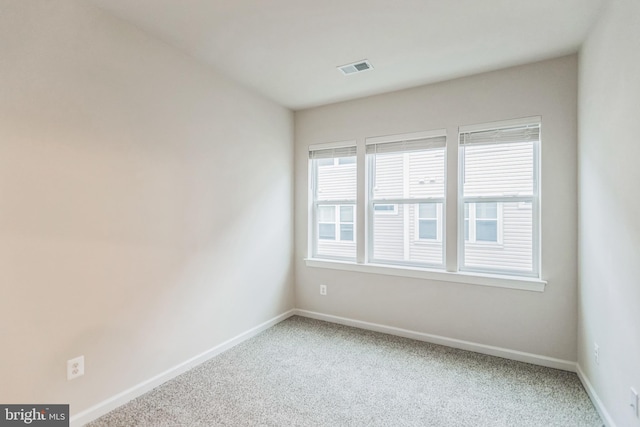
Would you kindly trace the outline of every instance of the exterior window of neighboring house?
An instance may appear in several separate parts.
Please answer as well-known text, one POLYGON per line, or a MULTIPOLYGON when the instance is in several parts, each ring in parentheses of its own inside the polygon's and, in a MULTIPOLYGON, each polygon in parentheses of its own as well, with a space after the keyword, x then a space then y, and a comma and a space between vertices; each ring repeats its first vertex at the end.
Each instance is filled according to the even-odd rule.
POLYGON ((460 221, 460 270, 478 272, 539 277, 539 166, 540 124, 538 120, 527 123, 512 121, 503 123, 499 126, 488 124, 460 128, 459 168, 461 185, 459 190, 463 211, 460 221))
POLYGON ((342 157, 337 159, 337 162, 339 165, 354 164, 356 163, 356 157, 354 156, 350 157, 342 157))
POLYGON ((494 202, 487 203, 475 203, 475 239, 479 242, 498 242, 498 203, 494 202))
POLYGON ((354 206, 340 206, 340 235, 339 239, 343 241, 354 241, 354 206))
POLYGON ((318 238, 321 240, 336 240, 336 217, 335 212, 337 207, 333 205, 323 205, 318 207, 317 211, 318 221, 318 238))
POLYGON ((354 207, 350 205, 322 205, 318 207, 318 239, 323 240, 350 241, 354 241, 354 207))
POLYGON ((442 237, 444 233, 442 217, 445 193, 445 131, 436 131, 392 137, 367 138, 366 143, 367 167, 367 189, 368 195, 367 214, 368 218, 366 255, 369 262, 399 265, 444 268, 444 246, 442 237))
POLYGON ((393 204, 376 204, 374 207, 375 214, 378 215, 393 215, 398 213, 398 209, 397 205, 393 204))
POLYGON ((331 158, 320 158, 316 160, 316 166, 331 166, 335 164, 335 159, 331 158))
POLYGON ((500 211, 501 207, 500 203, 494 202, 487 203, 481 203, 471 204, 465 203, 464 208, 464 238, 466 242, 476 242, 501 243, 501 219, 500 211))
POLYGON ((418 205, 418 239, 423 240, 437 240, 439 237, 439 224, 438 205, 434 203, 422 203, 418 205))
POLYGON ((328 144, 320 146, 311 146, 309 152, 311 208, 310 223, 310 251, 313 257, 354 261, 356 257, 356 226, 355 222, 356 202, 356 150, 355 143, 345 144, 328 144))

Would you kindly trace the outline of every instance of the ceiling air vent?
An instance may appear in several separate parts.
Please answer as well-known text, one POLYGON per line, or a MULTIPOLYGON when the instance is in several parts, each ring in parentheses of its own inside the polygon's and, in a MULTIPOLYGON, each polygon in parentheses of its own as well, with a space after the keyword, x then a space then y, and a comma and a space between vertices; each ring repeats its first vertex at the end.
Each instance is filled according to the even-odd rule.
POLYGON ((368 60, 362 60, 357 62, 337 67, 344 75, 348 75, 356 73, 373 69, 373 67, 368 60))

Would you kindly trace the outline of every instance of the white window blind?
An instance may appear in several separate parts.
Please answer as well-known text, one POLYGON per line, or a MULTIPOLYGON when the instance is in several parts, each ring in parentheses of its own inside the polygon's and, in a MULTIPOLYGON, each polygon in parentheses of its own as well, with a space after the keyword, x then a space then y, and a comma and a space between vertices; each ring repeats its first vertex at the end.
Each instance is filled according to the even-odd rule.
POLYGON ((309 158, 311 159, 344 158, 348 158, 356 156, 356 146, 352 146, 350 147, 341 147, 331 148, 312 150, 309 151, 309 158))
POLYGON ((484 144, 511 143, 539 141, 540 135, 540 124, 533 124, 524 126, 518 127, 470 132, 460 133, 460 144, 465 145, 484 144))
POLYGON ((404 141, 399 141, 376 143, 367 143, 366 154, 372 154, 393 153, 419 151, 437 148, 443 148, 446 144, 446 136, 439 136, 437 137, 426 138, 404 141))

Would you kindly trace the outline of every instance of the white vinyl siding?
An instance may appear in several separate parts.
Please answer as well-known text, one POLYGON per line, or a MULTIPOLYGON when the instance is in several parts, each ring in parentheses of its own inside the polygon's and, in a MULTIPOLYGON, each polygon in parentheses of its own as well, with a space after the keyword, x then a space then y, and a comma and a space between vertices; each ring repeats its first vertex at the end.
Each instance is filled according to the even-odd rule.
POLYGON ((443 248, 443 209, 445 186, 445 140, 444 136, 407 141, 395 140, 377 143, 367 143, 368 189, 370 202, 368 206, 370 220, 368 229, 369 245, 368 255, 370 262, 437 267, 444 267, 443 248), (432 207, 433 218, 423 217, 423 234, 428 226, 435 238, 420 239, 420 207, 421 203, 432 207), (379 211, 377 207, 385 208, 391 205, 397 206, 391 213, 379 211))
POLYGON ((357 248, 356 243, 356 228, 355 219, 357 186, 355 146, 349 146, 330 149, 309 150, 310 177, 312 201, 311 216, 312 220, 311 249, 314 257, 355 261, 357 248))
POLYGON ((460 222, 461 270, 534 276, 538 276, 538 231, 537 218, 538 194, 539 122, 526 125, 460 133, 460 159, 461 209, 463 217, 460 222))
POLYGON ((532 224, 532 203, 500 203, 502 211, 502 242, 466 241, 465 246, 465 267, 472 270, 476 269, 511 270, 515 272, 529 272, 533 269, 532 244, 533 229, 532 224))

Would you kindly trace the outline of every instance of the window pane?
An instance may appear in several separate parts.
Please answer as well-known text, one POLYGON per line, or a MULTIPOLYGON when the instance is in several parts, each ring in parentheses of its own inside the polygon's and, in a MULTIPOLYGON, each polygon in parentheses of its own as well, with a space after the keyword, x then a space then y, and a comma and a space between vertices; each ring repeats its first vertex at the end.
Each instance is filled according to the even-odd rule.
POLYGON ((377 154, 371 154, 374 159, 374 182, 373 195, 374 199, 390 198, 403 199, 419 197, 444 197, 444 148, 437 148, 422 151, 400 152, 377 154))
POLYGON ((321 158, 323 159, 318 159, 316 160, 317 164, 317 166, 321 167, 328 166, 333 166, 334 164, 334 159, 332 158, 321 158))
POLYGON ((437 239, 437 220, 419 220, 419 239, 428 239, 433 240, 437 239))
POLYGON ((519 142, 517 143, 504 143, 462 147, 461 152, 463 157, 464 175, 463 193, 465 197, 488 196, 529 196, 533 194, 533 162, 534 142, 519 142))
POLYGON ((329 205, 330 206, 324 205, 326 206, 319 206, 318 209, 318 222, 335 222, 335 206, 329 205))
POLYGON ((340 227, 340 240, 345 241, 353 241, 354 239, 354 234, 353 230, 354 228, 353 224, 341 224, 340 227))
POLYGON ((445 181, 444 172, 445 168, 444 155, 444 148, 439 148, 423 151, 407 153, 408 175, 408 191, 410 197, 444 197, 445 181))
POLYGON ((464 246, 464 257, 463 264, 465 268, 492 270, 508 270, 516 272, 532 272, 533 261, 533 226, 532 203, 509 202, 511 203, 501 203, 502 234, 500 244, 487 244, 487 242, 497 242, 497 220, 476 220, 476 243, 472 241, 465 241, 464 246))
POLYGON ((498 227, 497 220, 476 220, 476 241, 494 242, 498 242, 498 235, 497 229, 498 227))
POLYGON ((437 216, 437 204, 433 203, 421 203, 423 204, 419 204, 419 218, 436 218, 437 216))
POLYGON ((381 212, 390 213, 395 212, 397 208, 396 205, 390 204, 375 204, 373 209, 377 212, 381 212))
MULTIPOLYGON (((340 164, 342 158, 338 158, 338 164, 333 164, 333 159, 329 159, 332 164, 324 166, 317 167, 316 188, 317 186, 317 200, 356 200, 356 163, 340 164)), ((326 159, 316 159, 315 162, 320 162, 326 159)))
POLYGON ((354 222, 354 207, 349 205, 345 206, 340 206, 340 221, 343 222, 347 222, 351 223, 354 222))
POLYGON ((315 218, 316 222, 313 229, 312 256, 315 257, 355 261, 356 257, 355 226, 355 213, 357 178, 357 167, 354 147, 347 149, 335 149, 319 150, 316 157, 311 156, 312 184, 314 206, 316 206, 315 218), (330 157, 336 155, 346 154, 342 157, 330 157))
POLYGON ((468 271, 501 272, 516 274, 526 274, 537 273, 537 268, 534 264, 535 255, 533 249, 537 244, 537 236, 533 234, 537 227, 533 222, 534 216, 532 206, 538 206, 535 202, 538 173, 535 166, 539 151, 538 126, 532 123, 530 130, 527 126, 521 128, 513 127, 473 132, 460 136, 463 143, 459 151, 462 182, 462 199, 482 198, 484 203, 469 203, 468 213, 469 221, 464 220, 464 231, 463 255, 460 268, 468 271), (525 203, 525 208, 521 206, 527 199, 535 203, 525 203), (510 203, 509 198, 517 199, 510 203))
POLYGON ((335 224, 326 224, 320 223, 319 226, 319 239, 326 240, 335 240, 335 224))
MULTIPOLYGON (((373 215, 372 235, 373 243, 372 259, 377 262, 396 264, 417 264, 439 266, 443 265, 443 239, 438 240, 438 236, 442 236, 443 222, 436 219, 418 220, 419 205, 414 203, 399 203, 397 207, 397 215, 373 215)), ((436 216, 442 219, 442 203, 436 203, 436 216)))
POLYGON ((476 203, 476 218, 481 219, 498 219, 497 212, 497 202, 491 203, 476 203))
POLYGON ((356 156, 351 156, 353 157, 344 157, 338 158, 338 163, 339 165, 354 164, 356 163, 356 156))

